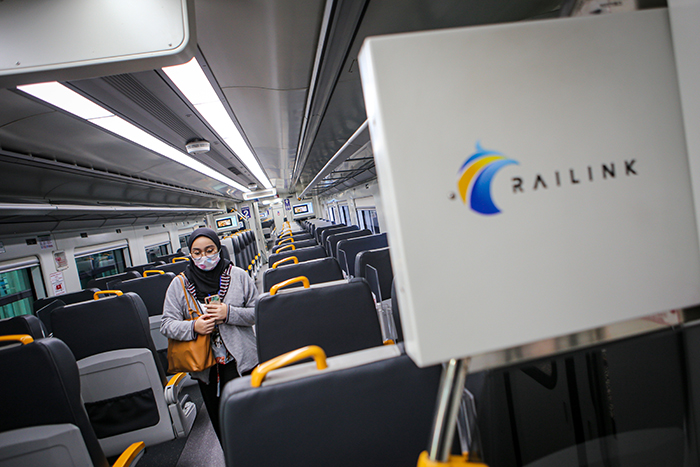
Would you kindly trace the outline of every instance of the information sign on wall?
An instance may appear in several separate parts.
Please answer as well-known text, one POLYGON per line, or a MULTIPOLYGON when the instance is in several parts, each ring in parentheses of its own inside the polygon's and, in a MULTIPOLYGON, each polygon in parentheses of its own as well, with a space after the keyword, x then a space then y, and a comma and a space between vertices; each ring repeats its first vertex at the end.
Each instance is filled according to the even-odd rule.
POLYGON ((525 344, 700 303, 700 261, 674 58, 666 9, 658 9, 604 16, 528 22, 370 38, 364 44, 359 61, 374 153, 387 224, 407 352, 420 366, 525 344), (430 211, 432 222, 416 224, 416 216, 430 211))

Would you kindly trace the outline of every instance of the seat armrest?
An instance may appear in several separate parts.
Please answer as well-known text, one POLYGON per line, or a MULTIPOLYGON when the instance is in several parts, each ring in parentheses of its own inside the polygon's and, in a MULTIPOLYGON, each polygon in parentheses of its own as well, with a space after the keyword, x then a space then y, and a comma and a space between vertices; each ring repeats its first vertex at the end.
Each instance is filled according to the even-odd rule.
POLYGON ((129 446, 119 457, 113 465, 113 467, 131 467, 136 465, 141 458, 144 453, 145 446, 145 442, 136 442, 129 446))
POLYGON ((165 387, 164 392, 165 400, 168 405, 178 403, 179 395, 182 388, 186 379, 187 373, 181 372, 170 378, 170 379, 165 387))

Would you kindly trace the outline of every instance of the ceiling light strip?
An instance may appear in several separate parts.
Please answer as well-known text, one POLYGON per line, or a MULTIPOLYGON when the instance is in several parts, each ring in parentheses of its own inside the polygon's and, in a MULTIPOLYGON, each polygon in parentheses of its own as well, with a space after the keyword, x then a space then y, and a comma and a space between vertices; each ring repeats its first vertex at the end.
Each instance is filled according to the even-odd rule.
POLYGON ((272 188, 272 185, 247 143, 229 115, 210 82, 201 68, 196 58, 184 64, 167 67, 162 69, 170 79, 197 111, 207 122, 231 151, 239 157, 241 161, 262 184, 266 188, 272 188))
POLYGON ((56 81, 36 84, 18 86, 17 89, 26 93, 122 137, 153 152, 170 159, 198 172, 244 192, 249 192, 247 188, 231 179, 185 154, 125 120, 56 81))

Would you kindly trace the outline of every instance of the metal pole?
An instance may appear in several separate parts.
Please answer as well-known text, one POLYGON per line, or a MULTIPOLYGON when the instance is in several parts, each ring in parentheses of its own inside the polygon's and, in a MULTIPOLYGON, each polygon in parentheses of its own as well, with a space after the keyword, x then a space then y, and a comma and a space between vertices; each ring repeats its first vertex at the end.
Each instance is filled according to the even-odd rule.
POLYGON ((460 404, 462 392, 465 382, 470 359, 466 358, 461 360, 451 359, 443 370, 436 407, 432 433, 428 451, 430 462, 448 462, 456 426, 456 420, 460 404))

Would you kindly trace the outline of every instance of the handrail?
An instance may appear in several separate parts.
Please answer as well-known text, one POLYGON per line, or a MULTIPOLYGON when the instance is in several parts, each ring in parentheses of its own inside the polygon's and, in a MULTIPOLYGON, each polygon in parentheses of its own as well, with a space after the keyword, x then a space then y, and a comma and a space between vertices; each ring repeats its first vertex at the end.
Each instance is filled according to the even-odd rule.
POLYGON ((295 283, 302 282, 304 288, 309 288, 310 284, 308 278, 304 276, 298 276, 284 281, 279 283, 272 286, 270 290, 270 296, 274 296, 278 291, 280 289, 295 283))
POLYGON ((120 290, 106 290, 104 291, 98 291, 94 293, 93 298, 94 300, 98 300, 101 295, 114 294, 117 296, 121 296, 124 293, 120 290))
POLYGON ((276 269, 280 264, 293 260, 295 265, 299 263, 297 256, 290 256, 288 257, 280 260, 276 262, 272 265, 272 269, 276 269))
POLYGON ((324 351, 319 346, 311 345, 281 355, 259 365, 254 369, 251 375, 251 386, 255 388, 260 387, 266 376, 269 372, 283 367, 307 358, 313 358, 316 363, 317 370, 323 370, 327 368, 326 355, 324 351))
POLYGON ((159 274, 165 274, 165 272, 161 270, 145 270, 143 273, 143 277, 148 277, 149 272, 150 273, 159 274))

